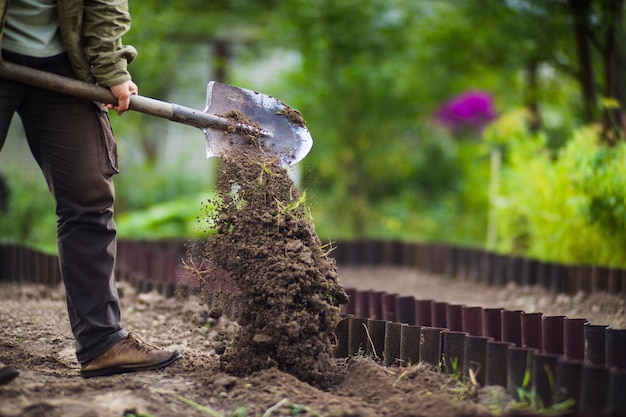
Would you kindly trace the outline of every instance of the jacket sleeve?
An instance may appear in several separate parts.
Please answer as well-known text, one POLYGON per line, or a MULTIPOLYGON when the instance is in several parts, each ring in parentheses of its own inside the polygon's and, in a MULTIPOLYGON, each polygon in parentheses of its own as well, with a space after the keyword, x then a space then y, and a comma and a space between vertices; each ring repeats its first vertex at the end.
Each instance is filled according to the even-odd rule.
POLYGON ((108 87, 122 83, 131 79, 127 66, 137 55, 137 51, 131 46, 122 45, 122 36, 130 29, 131 21, 127 0, 84 0, 84 8, 82 34, 83 46, 91 67, 91 71, 97 83, 103 86, 108 87))

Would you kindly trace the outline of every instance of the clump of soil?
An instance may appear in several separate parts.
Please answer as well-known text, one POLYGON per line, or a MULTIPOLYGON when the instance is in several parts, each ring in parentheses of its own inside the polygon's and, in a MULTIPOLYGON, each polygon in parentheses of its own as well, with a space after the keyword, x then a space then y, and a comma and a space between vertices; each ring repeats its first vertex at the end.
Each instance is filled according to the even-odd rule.
POLYGON ((306 127, 306 124, 302 115, 299 111, 290 107, 286 106, 285 107, 281 112, 289 121, 301 127, 306 127))
POLYGON ((241 112, 236 110, 232 110, 221 116, 230 120, 235 123, 228 127, 226 133, 234 134, 236 133, 240 134, 251 143, 256 144, 259 138, 263 136, 263 129, 259 124, 252 121, 248 116, 241 112), (238 125, 244 125, 247 129, 238 133, 238 125))
POLYGON ((329 257, 315 232, 307 210, 305 199, 278 160, 266 157, 253 148, 241 148, 237 153, 223 157, 218 174, 218 200, 207 203, 206 218, 201 220, 212 224, 217 234, 192 244, 188 252, 190 271, 200 279, 207 304, 215 299, 216 292, 233 293, 233 283, 237 294, 237 310, 234 315, 239 327, 233 343, 221 356, 220 361, 223 370, 238 376, 249 375, 258 370, 276 367, 310 384, 322 387, 330 383, 332 372, 332 356, 335 342, 333 333, 340 317, 340 308, 348 299, 338 279, 335 261, 329 257))

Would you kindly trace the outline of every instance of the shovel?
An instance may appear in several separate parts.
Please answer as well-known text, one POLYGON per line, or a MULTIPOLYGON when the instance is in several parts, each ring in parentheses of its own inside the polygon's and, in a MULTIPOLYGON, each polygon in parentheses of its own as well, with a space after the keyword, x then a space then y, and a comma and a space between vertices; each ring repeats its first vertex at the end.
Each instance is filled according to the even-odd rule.
MULTIPOLYGON (((211 80, 207 87, 206 108, 202 111, 159 100, 136 95, 130 96, 130 109, 139 112, 199 128, 203 131, 206 139, 206 157, 221 157, 231 152, 237 152, 251 144, 256 145, 266 154, 276 157, 282 166, 292 165, 303 159, 311 149, 313 141, 300 113, 275 98, 258 92, 232 86, 211 80)), ((0 65, 0 77, 78 97, 102 103, 117 105, 117 99, 107 88, 3 61, 0 65)))

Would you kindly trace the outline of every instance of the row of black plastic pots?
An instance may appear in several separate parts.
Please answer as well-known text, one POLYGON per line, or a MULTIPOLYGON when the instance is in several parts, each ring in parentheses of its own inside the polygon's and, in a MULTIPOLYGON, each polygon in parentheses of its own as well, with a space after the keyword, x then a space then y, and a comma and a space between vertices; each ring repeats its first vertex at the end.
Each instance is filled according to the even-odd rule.
MULTIPOLYGON (((567 265, 493 253, 483 250, 439 244, 427 244, 392 241, 351 241, 335 243, 331 254, 340 266, 397 266, 413 268, 421 272, 484 283, 488 285, 502 286, 512 282, 522 286, 539 285, 556 294, 561 293, 575 294, 580 291, 588 293, 601 292, 620 294, 626 297, 626 270, 601 266, 579 265, 567 265)), ((179 271, 178 275, 172 275, 173 265, 167 268, 160 266, 163 261, 155 258, 169 257, 168 264, 175 264, 184 254, 186 241, 174 240, 164 240, 155 242, 119 241, 118 246, 118 273, 140 279, 146 277, 142 285, 156 286, 157 290, 166 286, 166 292, 171 291, 171 285, 179 283, 183 274, 179 271)), ((183 277, 184 284, 194 287, 193 277, 183 277)))
POLYGON ((361 241, 337 242, 331 254, 339 265, 356 266, 369 266, 388 265, 412 267, 424 272, 471 280, 491 285, 505 285, 512 282, 522 285, 539 285, 555 293, 565 293, 574 294, 580 290, 588 293, 599 292, 620 293, 626 295, 626 269, 589 265, 571 265, 553 262, 546 262, 530 258, 495 253, 481 249, 434 243, 419 243, 379 240, 361 241))
POLYGON ((574 401, 579 412, 626 413, 626 330, 591 324, 585 318, 571 318, 495 308, 472 307, 379 292, 347 289, 351 299, 342 312, 347 316, 337 328, 338 346, 335 353, 338 358, 362 354, 378 358, 387 366, 405 366, 419 362, 425 362, 468 381, 472 380, 482 386, 497 385, 505 387, 513 397, 519 400, 520 395, 534 393, 546 408, 568 400, 574 401))
POLYGON ((50 285, 58 285, 61 281, 61 274, 57 256, 44 253, 34 249, 20 245, 4 244, 0 246, 0 280, 4 281, 30 283, 36 283, 50 285))
MULTIPOLYGON (((148 292, 154 290, 168 297, 173 295, 183 276, 180 250, 171 246, 171 241, 165 249, 163 244, 129 241, 120 241, 118 244, 116 270, 118 278, 130 282, 141 292, 148 292)), ((58 285, 62 280, 57 256, 49 254, 21 245, 1 244, 0 249, 0 281, 20 283, 35 283, 49 285, 58 285)), ((197 287, 198 283, 185 281, 186 285, 197 287)))
MULTIPOLYGON (((568 265, 494 253, 478 249, 447 245, 372 240, 339 242, 333 244, 334 248, 331 254, 341 266, 401 266, 413 268, 423 272, 480 282, 490 285, 505 285, 511 281, 521 285, 539 285, 555 293, 606 292, 626 295, 626 270, 601 266, 579 265, 568 265)), ((169 239, 152 242, 122 240, 118 241, 118 271, 122 274, 130 274, 144 281, 147 286, 170 287, 180 276, 174 274, 176 265, 184 253, 186 240, 169 239), (161 257, 171 258, 166 262, 161 257), (166 268, 159 264, 168 263, 166 268)), ((19 245, 0 245, 0 261, 4 279, 24 281, 39 279, 42 275, 53 282, 60 280, 56 258, 19 245)), ((172 288, 164 288, 167 293, 172 288)))

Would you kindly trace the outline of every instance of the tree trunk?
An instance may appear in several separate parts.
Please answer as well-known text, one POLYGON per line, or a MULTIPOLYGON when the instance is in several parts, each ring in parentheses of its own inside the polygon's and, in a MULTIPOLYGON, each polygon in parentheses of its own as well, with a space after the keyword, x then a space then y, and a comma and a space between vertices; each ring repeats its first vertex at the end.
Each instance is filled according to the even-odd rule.
POLYGON ((590 23, 591 9, 591 0, 569 0, 568 3, 572 12, 574 20, 574 27, 579 67, 578 76, 582 94, 583 106, 583 117, 586 122, 592 122, 595 120, 596 96, 594 76, 592 61, 590 44, 591 32, 590 23))
POLYGON ((229 65, 232 59, 233 52, 232 51, 232 43, 227 40, 221 39, 217 39, 213 41, 213 59, 214 71, 213 80, 226 83, 228 78, 229 65))
POLYGON ((539 130, 541 126, 541 119, 539 109, 539 91, 538 66, 538 61, 533 59, 527 64, 526 69, 527 92, 526 105, 528 107, 530 114, 529 128, 533 133, 539 130))
POLYGON ((603 138, 608 144, 613 145, 623 138, 624 126, 622 106, 624 98, 622 80, 622 65, 623 57, 621 49, 623 45, 622 36, 622 22, 623 6, 624 0, 604 0, 604 11, 606 22, 605 49, 603 55, 603 62, 605 74, 605 81, 604 92, 605 104, 603 109, 602 126, 603 138))

